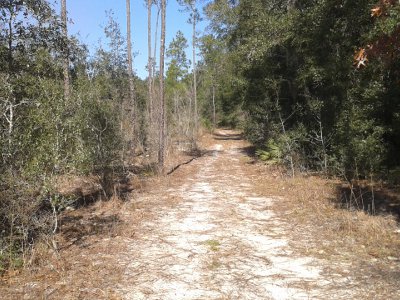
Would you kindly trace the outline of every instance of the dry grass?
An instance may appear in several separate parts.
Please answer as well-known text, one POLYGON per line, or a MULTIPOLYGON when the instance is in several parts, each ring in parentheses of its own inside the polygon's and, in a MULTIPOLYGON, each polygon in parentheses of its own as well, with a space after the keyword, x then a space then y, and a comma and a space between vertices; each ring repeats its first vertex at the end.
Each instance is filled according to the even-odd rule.
POLYGON ((112 263, 114 254, 125 250, 124 239, 129 239, 133 232, 124 232, 122 228, 125 221, 118 213, 126 204, 118 199, 112 199, 108 202, 100 201, 90 206, 62 214, 61 221, 60 233, 53 237, 42 237, 28 257, 29 259, 24 270, 20 270, 21 274, 9 274, 3 278, 4 286, 0 289, 4 299, 115 299, 121 299, 113 291, 114 287, 119 281, 123 270, 119 267, 112 263))
POLYGON ((335 205, 336 200, 336 188, 339 182, 327 180, 315 177, 296 177, 298 178, 283 180, 282 189, 285 193, 286 202, 284 200, 285 217, 294 225, 301 224, 310 227, 319 236, 318 244, 327 245, 325 250, 330 253, 344 255, 343 250, 345 247, 352 256, 355 252, 359 256, 370 256, 382 259, 389 257, 400 257, 400 242, 398 230, 398 225, 393 216, 371 216, 362 211, 341 209, 335 205), (337 253, 339 248, 341 253, 337 253))
POLYGON ((273 209, 281 219, 285 220, 289 227, 289 233, 292 241, 291 246, 301 255, 311 256, 330 261, 330 267, 324 270, 331 275, 340 274, 348 278, 354 283, 355 298, 362 297, 368 299, 399 299, 400 279, 400 231, 395 216, 389 214, 372 216, 363 211, 344 209, 339 206, 338 189, 343 183, 336 180, 329 180, 317 177, 299 176, 295 178, 288 178, 283 176, 279 169, 258 165, 260 175, 256 181, 257 188, 261 194, 279 197, 279 201, 275 202, 273 209))

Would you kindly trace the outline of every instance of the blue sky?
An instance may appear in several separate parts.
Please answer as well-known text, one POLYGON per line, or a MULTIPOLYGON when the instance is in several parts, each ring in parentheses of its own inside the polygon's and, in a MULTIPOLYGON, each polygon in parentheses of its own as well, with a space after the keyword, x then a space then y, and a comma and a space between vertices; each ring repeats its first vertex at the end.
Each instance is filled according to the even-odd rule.
MULTIPOLYGON (((105 12, 111 9, 114 13, 115 18, 120 25, 121 31, 125 37, 126 31, 126 17, 125 13, 126 5, 126 0, 67 0, 68 17, 73 21, 69 25, 69 33, 74 35, 79 34, 79 39, 88 46, 92 50, 98 45, 98 41, 106 42, 102 27, 106 24, 107 20, 105 12)), ((138 76, 142 78, 146 78, 147 52, 147 9, 145 5, 145 0, 131 0, 131 13, 133 52, 137 54, 134 60, 134 68, 138 76)), ((178 30, 182 31, 191 46, 191 25, 187 23, 188 13, 182 12, 182 8, 178 5, 176 0, 169 0, 167 5, 166 28, 166 48, 178 30)), ((204 31, 206 25, 204 20, 198 26, 198 32, 204 31)), ((153 21, 152 26, 155 30, 156 8, 153 8, 153 21)), ((57 2, 57 12, 61 8, 57 2)), ((191 47, 187 51, 190 58, 191 47)), ((160 34, 160 30, 158 30, 158 38, 160 34)), ((152 39, 154 42, 154 30, 152 39)), ((199 5, 200 12, 202 5, 199 5)))

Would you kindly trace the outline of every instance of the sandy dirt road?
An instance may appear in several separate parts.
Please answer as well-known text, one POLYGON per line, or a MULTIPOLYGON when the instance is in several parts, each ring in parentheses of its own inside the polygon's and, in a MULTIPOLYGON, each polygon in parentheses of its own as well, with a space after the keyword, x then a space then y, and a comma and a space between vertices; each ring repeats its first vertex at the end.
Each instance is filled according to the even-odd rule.
MULTIPOLYGON (((209 144, 207 154, 193 162, 190 167, 195 170, 182 184, 165 190, 163 197, 175 198, 179 202, 175 207, 158 211, 151 219, 144 222, 135 240, 129 244, 128 251, 118 260, 126 266, 123 283, 118 288, 118 292, 126 299, 172 300, 181 299, 297 299, 347 298, 351 296, 345 290, 332 292, 329 288, 331 281, 322 275, 322 262, 312 258, 298 256, 290 247, 286 235, 287 226, 269 207, 280 199, 261 196, 255 192, 252 180, 255 175, 244 169, 246 164, 245 145, 238 134, 232 131, 218 131, 214 138, 214 143, 209 144)), ((178 170, 175 176, 180 176, 178 170)))

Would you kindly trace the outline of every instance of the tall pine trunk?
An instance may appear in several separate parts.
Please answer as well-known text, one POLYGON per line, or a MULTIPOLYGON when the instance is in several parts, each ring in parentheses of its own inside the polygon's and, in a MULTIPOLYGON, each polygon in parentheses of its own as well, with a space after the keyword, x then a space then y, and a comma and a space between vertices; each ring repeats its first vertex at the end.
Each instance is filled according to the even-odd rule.
POLYGON ((160 50, 160 84, 159 82, 160 88, 160 121, 159 146, 158 161, 159 171, 164 174, 165 172, 166 141, 167 132, 166 129, 166 107, 164 87, 164 62, 165 48, 166 14, 166 0, 161 0, 161 27, 160 50))
POLYGON ((61 5, 61 16, 62 26, 63 36, 65 40, 65 45, 66 47, 64 55, 63 67, 64 87, 64 97, 65 101, 68 101, 70 94, 69 72, 69 61, 68 38, 67 17, 66 0, 62 0, 61 5))
MULTIPOLYGON (((153 81, 152 74, 153 67, 152 56, 152 44, 151 37, 152 39, 151 32, 151 18, 152 0, 148 0, 147 2, 148 24, 148 104, 149 124, 149 128, 153 127, 152 126, 153 120, 152 116, 153 114, 153 110, 152 79, 153 81)), ((151 135, 151 131, 150 129, 150 133, 151 135)))
MULTIPOLYGON (((198 113, 197 92, 197 82, 196 61, 196 12, 195 6, 193 11, 193 18, 192 23, 193 27, 192 44, 193 51, 192 55, 193 63, 193 83, 194 103, 194 123, 195 121, 194 128, 194 137, 195 141, 197 139, 198 127, 198 113)), ((196 1, 194 1, 194 5, 196 5, 196 1)))
MULTIPOLYGON (((158 33, 159 26, 160 12, 160 8, 157 4, 157 10, 156 25, 154 39, 154 43, 153 58, 153 67, 152 71, 153 77, 156 75, 156 59, 157 51, 158 33)), ((152 83, 153 85, 152 87, 153 97, 155 93, 155 82, 154 77, 152 83)), ((154 98, 153 99, 154 101, 154 98)))
MULTIPOLYGON (((129 88, 129 100, 130 104, 132 107, 132 132, 133 136, 132 138, 135 143, 136 141, 136 119, 135 98, 135 94, 133 77, 132 54, 131 31, 131 19, 130 4, 130 0, 126 0, 126 6, 127 28, 127 48, 128 66, 129 88)), ((135 148, 135 144, 134 143, 133 148, 135 148)))

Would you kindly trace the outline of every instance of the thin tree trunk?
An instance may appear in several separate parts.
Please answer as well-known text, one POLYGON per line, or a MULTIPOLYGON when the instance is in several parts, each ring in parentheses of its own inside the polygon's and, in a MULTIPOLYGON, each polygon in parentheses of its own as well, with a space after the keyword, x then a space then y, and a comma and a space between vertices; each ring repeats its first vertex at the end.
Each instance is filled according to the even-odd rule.
POLYGON ((212 89, 212 98, 213 114, 213 129, 217 128, 216 127, 216 112, 215 95, 215 86, 213 82, 212 89))
POLYGON ((12 155, 12 139, 14 123, 14 106, 13 102, 9 101, 8 102, 8 117, 5 113, 4 115, 8 124, 8 157, 11 157, 12 155))
POLYGON ((165 25, 166 17, 166 0, 161 0, 161 28, 160 51, 160 111, 160 119, 159 150, 158 160, 159 168, 160 172, 165 173, 165 167, 166 145, 166 106, 164 90, 164 65, 165 43, 165 31, 166 23, 165 25))
MULTIPOLYGON (((129 88, 129 96, 130 104, 132 107, 132 116, 133 140, 136 141, 135 138, 136 119, 135 98, 135 94, 133 77, 132 54, 131 31, 131 19, 130 4, 130 0, 126 0, 126 4, 127 24, 127 38, 128 66, 129 88)), ((134 149, 135 145, 133 145, 134 149)))
POLYGON ((152 131, 154 135, 154 139, 159 142, 159 137, 157 137, 157 133, 159 129, 157 126, 159 126, 160 122, 159 117, 160 119, 160 113, 161 112, 157 111, 157 107, 159 107, 159 103, 155 103, 160 100, 158 96, 157 95, 159 91, 156 91, 156 57, 157 53, 158 35, 159 24, 160 14, 160 3, 158 2, 156 6, 157 6, 157 10, 156 25, 154 39, 154 45, 152 61, 152 74, 153 78, 152 83, 152 95, 153 105, 152 112, 153 110, 152 118, 153 120, 152 131))
MULTIPOLYGON (((157 48, 158 30, 159 25, 160 9, 157 4, 158 9, 157 13, 156 24, 154 40, 154 51, 152 64, 153 68, 153 76, 157 75, 156 74, 156 62, 157 48)), ((154 94, 155 88, 155 80, 153 80, 153 85, 152 90, 154 94)))
POLYGON ((9 7, 10 17, 8 21, 9 32, 8 37, 8 65, 9 69, 8 71, 10 75, 13 70, 13 57, 12 53, 13 35, 13 24, 14 12, 12 6, 10 5, 9 7))
MULTIPOLYGON (((280 97, 279 92, 276 92, 276 107, 278 110, 278 116, 281 124, 283 136, 287 137, 287 134, 285 126, 285 122, 282 116, 280 109, 279 101, 280 97)), ((295 174, 295 169, 292 152, 292 148, 290 142, 286 140, 286 146, 289 153, 289 160, 292 173, 292 177, 294 178, 295 174)))
MULTIPOLYGON (((196 13, 195 8, 194 6, 193 12, 193 21, 192 19, 193 27, 192 43, 193 53, 193 81, 194 101, 194 110, 195 134, 194 138, 196 139, 198 131, 198 114, 197 93, 197 87, 196 56, 196 13)), ((196 1, 194 1, 194 5, 196 4, 196 1)))
MULTIPOLYGON (((123 128, 124 130, 124 102, 122 99, 121 103, 120 112, 120 133, 122 133, 124 132, 123 128)), ((125 142, 126 141, 122 142, 122 150, 121 159, 123 163, 125 158, 125 153, 126 147, 125 142)))
MULTIPOLYGON (((8 74, 9 74, 8 78, 10 78, 13 71, 13 54, 12 50, 13 38, 13 25, 14 13, 13 8, 10 1, 9 11, 10 15, 8 22, 8 30, 9 28, 8 37, 8 74)), ((14 122, 14 114, 13 109, 14 111, 15 98, 10 95, 9 106, 8 105, 9 113, 9 117, 5 116, 9 124, 8 133, 8 153, 7 158, 11 158, 12 156, 12 137, 14 122)))
POLYGON ((151 50, 152 52, 151 29, 151 18, 152 0, 148 0, 147 2, 148 24, 148 104, 149 124, 149 128, 151 128, 153 120, 152 119, 153 110, 152 95, 152 67, 153 69, 152 62, 152 55, 151 50))
POLYGON ((63 27, 62 29, 63 31, 63 35, 66 43, 66 47, 64 57, 63 67, 64 85, 64 100, 68 102, 70 95, 69 71, 69 56, 68 43, 67 39, 68 39, 67 17, 66 0, 62 0, 61 5, 61 19, 63 27))
POLYGON ((327 173, 327 165, 328 165, 327 161, 327 157, 325 141, 323 133, 322 121, 320 120, 318 120, 319 130, 319 138, 321 143, 323 154, 323 163, 324 167, 323 171, 326 175, 327 173))

